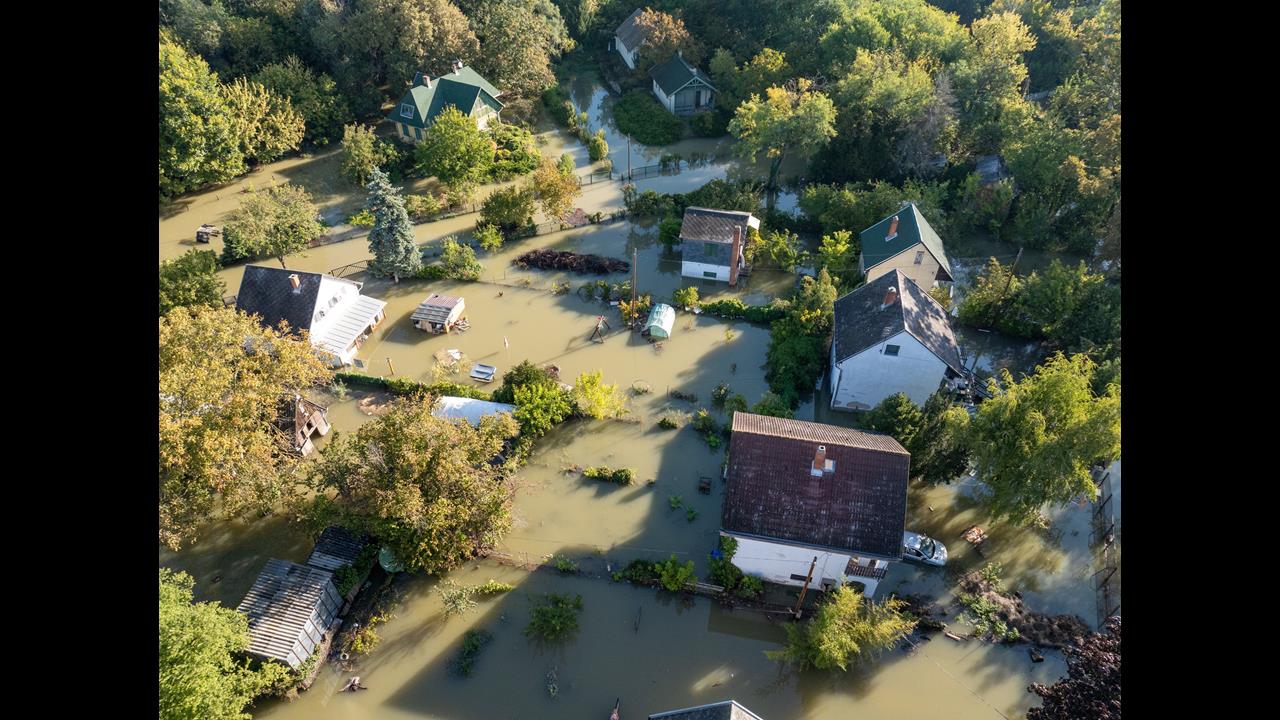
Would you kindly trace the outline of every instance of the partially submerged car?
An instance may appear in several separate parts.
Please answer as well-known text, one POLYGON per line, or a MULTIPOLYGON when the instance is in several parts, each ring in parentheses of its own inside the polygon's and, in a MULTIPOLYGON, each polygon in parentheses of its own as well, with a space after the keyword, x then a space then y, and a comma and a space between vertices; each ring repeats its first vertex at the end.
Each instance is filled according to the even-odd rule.
POLYGON ((930 565, 941 567, 946 565, 948 555, 945 546, 941 543, 925 535, 906 531, 903 536, 903 560, 918 562, 930 565))

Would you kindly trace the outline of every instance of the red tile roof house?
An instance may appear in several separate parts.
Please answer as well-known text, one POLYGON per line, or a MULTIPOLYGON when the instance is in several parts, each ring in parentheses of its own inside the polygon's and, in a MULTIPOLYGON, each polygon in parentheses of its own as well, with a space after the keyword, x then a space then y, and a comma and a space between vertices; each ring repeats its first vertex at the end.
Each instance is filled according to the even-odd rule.
POLYGON ((737 412, 733 416, 721 534, 735 538, 739 544, 732 562, 745 573, 769 582, 801 587, 814 567, 810 590, 830 590, 846 583, 862 584, 866 596, 872 598, 890 563, 901 560, 909 474, 910 455, 892 436, 816 423, 737 412))

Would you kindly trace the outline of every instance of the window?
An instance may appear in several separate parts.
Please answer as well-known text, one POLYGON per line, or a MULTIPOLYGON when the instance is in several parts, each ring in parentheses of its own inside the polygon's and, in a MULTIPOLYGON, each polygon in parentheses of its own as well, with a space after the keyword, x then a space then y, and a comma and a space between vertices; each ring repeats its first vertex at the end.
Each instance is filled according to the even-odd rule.
POLYGON ((703 271, 703 278, 710 278, 714 279, 717 277, 717 273, 713 271, 703 271))
POLYGON ((405 118, 412 118, 414 115, 414 109, 413 105, 408 103, 404 103, 401 107, 401 116, 405 118))
POLYGON ((414 130, 416 138, 419 140, 422 140, 422 132, 421 128, 415 128, 414 130))
POLYGON ((899 354, 900 346, 890 344, 885 346, 884 354, 892 356, 896 356, 899 354))
POLYGON ((809 580, 808 575, 795 574, 791 574, 790 577, 793 581, 794 580, 803 582, 809 580))
POLYGON ((407 138, 410 136, 409 128, 407 124, 401 123, 402 134, 407 138))
POLYGON ((917 251, 914 262, 915 265, 921 265, 923 260, 924 255, 924 251, 917 251))

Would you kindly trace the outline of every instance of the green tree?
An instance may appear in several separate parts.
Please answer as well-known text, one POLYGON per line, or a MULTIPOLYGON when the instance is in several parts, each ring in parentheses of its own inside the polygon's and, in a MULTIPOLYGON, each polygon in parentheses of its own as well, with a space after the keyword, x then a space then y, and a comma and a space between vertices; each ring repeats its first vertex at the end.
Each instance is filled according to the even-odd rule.
POLYGON ((858 276, 856 269, 857 261, 857 252, 850 230, 839 230, 822 237, 816 258, 819 267, 838 273, 834 278, 840 291, 851 289, 853 282, 858 276))
POLYGON ((453 237, 449 237, 444 240, 441 258, 441 263, 447 278, 466 281, 478 281, 483 273, 483 267, 476 258, 474 251, 470 246, 459 243, 453 237))
POLYGON ((498 123, 491 126, 486 132, 493 141, 495 148, 493 161, 490 167, 490 178, 500 181, 504 181, 530 172, 538 167, 542 159, 535 139, 531 132, 519 126, 506 123, 498 123))
POLYGON ((750 412, 754 414, 770 416, 790 419, 794 417, 794 413, 790 406, 778 395, 772 392, 765 392, 757 403, 751 408, 750 412))
POLYGON ((318 220, 318 212, 309 194, 304 188, 286 183, 263 191, 259 190, 247 192, 239 207, 230 213, 224 227, 223 262, 269 257, 274 257, 286 268, 285 256, 306 249, 310 240, 323 233, 323 227, 318 220))
POLYGON ((888 396, 869 411, 863 419, 864 424, 867 429, 888 434, 895 438, 901 444, 908 449, 919 431, 923 416, 920 408, 916 406, 906 394, 900 392, 888 396))
POLYGON ((191 250, 175 259, 162 262, 159 267, 159 313, 161 317, 174 307, 201 305, 213 307, 222 307, 225 284, 217 275, 218 263, 216 254, 212 251, 191 250))
POLYGON ((562 175, 571 176, 576 175, 576 165, 572 157, 569 153, 562 154, 557 163, 557 168, 562 175))
POLYGON ((687 62, 698 66, 702 57, 702 49, 687 29, 682 20, 668 13, 646 7, 635 20, 636 26, 642 30, 645 40, 636 51, 635 66, 635 74, 647 77, 650 70, 657 64, 665 62, 679 51, 687 62))
POLYGON ((812 396, 814 385, 824 366, 825 347, 832 328, 833 307, 837 291, 828 272, 821 268, 816 279, 805 277, 791 300, 784 316, 773 322, 766 357, 766 376, 771 390, 794 409, 801 401, 812 396))
POLYGON ((608 156, 609 148, 605 135, 604 129, 600 127, 588 142, 588 152, 589 160, 594 163, 603 160, 608 156))
POLYGON ((534 97, 555 80, 550 63, 574 45, 558 9, 548 0, 471 0, 463 4, 475 33, 485 51, 476 58, 477 67, 485 77, 505 92, 515 96, 534 97))
POLYGON ((416 146, 414 157, 420 172, 425 176, 433 176, 447 185, 470 185, 478 182, 486 176, 494 156, 495 148, 494 142, 479 129, 474 118, 463 114, 455 107, 449 106, 437 115, 428 129, 422 142, 416 146))
POLYGON ((302 63, 298 57, 290 55, 284 62, 269 64, 256 73, 252 79, 274 93, 288 99, 291 104, 303 117, 305 124, 304 141, 322 147, 342 137, 344 125, 352 120, 352 115, 346 98, 338 93, 334 79, 325 74, 315 72, 302 63))
POLYGON ((806 623, 786 625, 787 643, 785 649, 766 653, 771 659, 794 664, 803 670, 811 667, 821 670, 838 668, 845 672, 854 661, 874 658, 887 649, 891 648, 912 632, 917 622, 903 612, 906 603, 895 598, 886 599, 883 603, 866 600, 860 592, 847 586, 842 586, 830 593, 827 601, 820 605, 814 617, 806 623))
POLYGON ((554 384, 533 383, 514 387, 513 397, 516 407, 515 418, 520 424, 522 433, 536 438, 541 436, 569 417, 572 411, 572 406, 569 395, 554 384))
POLYGON ((968 466, 971 453, 968 444, 969 415, 963 408, 955 404, 945 390, 940 389, 929 397, 923 408, 916 433, 904 445, 911 454, 911 468, 913 477, 930 484, 950 482, 960 476, 968 466))
POLYGON ((213 517, 216 492, 225 517, 237 517, 251 510, 268 512, 292 491, 289 477, 296 462, 292 440, 275 426, 282 404, 311 387, 328 384, 331 376, 305 338, 296 338, 260 325, 255 319, 231 309, 199 306, 174 309, 159 319, 159 540, 175 550, 194 539, 199 526, 213 517))
POLYGON ((786 60, 785 53, 769 48, 764 48, 749 61, 738 68, 733 89, 738 98, 748 98, 754 95, 765 95, 770 87, 782 86, 795 75, 786 60))
POLYGON ((504 242, 504 237, 502 233, 496 226, 486 223, 478 224, 474 233, 475 238, 482 248, 489 252, 497 252, 502 246, 504 242))
POLYGON ((192 603, 194 579, 186 573, 159 568, 159 719, 167 720, 249 720, 250 715, 243 711, 257 695, 283 681, 288 674, 284 666, 271 662, 263 663, 259 670, 252 669, 248 660, 239 657, 249 646, 248 619, 240 613, 213 602, 192 603))
POLYGON ((788 230, 782 229, 770 229, 765 236, 761 250, 757 257, 764 258, 768 264, 788 272, 793 271, 800 257, 801 246, 798 235, 788 230))
POLYGON ((458 58, 470 62, 479 55, 479 44, 467 17, 450 0, 363 0, 362 2, 339 5, 317 21, 312 40, 339 70, 339 81, 345 80, 349 90, 361 82, 371 83, 375 87, 387 82, 398 88, 411 80, 415 72, 447 67, 458 58))
POLYGON ((826 144, 836 133, 834 127, 836 112, 831 100, 825 94, 812 90, 810 81, 802 78, 787 87, 770 87, 764 99, 755 94, 739 106, 728 129, 738 140, 739 152, 753 161, 762 154, 770 159, 768 187, 776 190, 778 172, 788 152, 807 154, 826 144))
POLYGON ((392 277, 397 285, 401 276, 413 276, 422 269, 422 254, 415 241, 412 225, 400 194, 391 184, 387 174, 375 168, 366 189, 369 193, 365 207, 374 217, 374 224, 368 235, 369 247, 374 256, 369 268, 373 274, 392 277))
MULTIPOLYGON (((739 72, 735 58, 732 52, 725 48, 718 48, 713 54, 709 63, 709 74, 718 91, 717 96, 717 102, 720 107, 736 108, 741 99, 736 90, 739 72)), ((762 88, 756 92, 764 92, 762 88)))
POLYGON ((205 60, 190 54, 176 43, 162 39, 159 45, 159 191, 161 198, 171 198, 212 183, 225 182, 244 172, 246 168, 227 102, 220 90, 216 74, 211 73, 205 60))
POLYGON ((699 292, 697 287, 690 286, 676 289, 673 293, 673 303, 676 307, 689 308, 697 308, 699 305, 699 292))
POLYGON ((548 371, 533 364, 527 360, 523 360, 503 375, 503 381, 500 387, 492 393, 492 401, 510 404, 515 402, 514 392, 517 388, 532 385, 546 385, 555 386, 556 381, 548 371))
POLYGON ((395 149, 389 144, 377 138, 373 128, 358 124, 352 124, 344 127, 341 145, 343 153, 342 174, 349 182, 362 188, 368 183, 372 173, 376 168, 382 167, 395 158, 395 149))
POLYGON ((970 146, 976 154, 998 151, 1002 126, 1000 120, 1008 105, 1019 100, 1027 69, 1022 56, 1036 47, 1036 40, 1019 16, 1010 12, 1000 12, 975 20, 971 26, 973 41, 971 49, 952 67, 962 124, 968 130, 970 146))
POLYGON ((532 175, 532 189, 545 216, 549 219, 561 221, 569 214, 575 201, 581 194, 581 188, 576 176, 563 174, 554 162, 547 158, 543 158, 540 166, 532 175))
POLYGON ((969 438, 979 478, 986 488, 984 499, 993 515, 1021 522, 1034 521, 1045 504, 1065 504, 1084 494, 1093 500, 1097 490, 1089 472, 1092 463, 1113 461, 1120 453, 1120 386, 1110 384, 1105 395, 1095 396, 1091 387, 1095 364, 1085 354, 1066 357, 1059 353, 1037 368, 1034 374, 1017 382, 1007 370, 1001 372, 1000 382, 991 379, 988 386, 994 397, 980 405, 970 427, 969 438))
POLYGON ((658 240, 669 249, 681 242, 680 235, 683 223, 682 218, 678 217, 669 217, 662 220, 659 226, 658 240))
POLYGON ((260 83, 250 81, 242 77, 222 87, 228 110, 241 151, 247 161, 254 163, 272 162, 290 151, 298 149, 304 136, 305 126, 302 115, 292 107, 288 99, 269 90, 260 83))
POLYGON ((438 574, 454 568, 481 547, 492 545, 510 525, 509 507, 514 492, 507 467, 488 462, 501 452, 506 441, 517 434, 518 424, 504 413, 485 416, 477 427, 433 416, 434 397, 398 398, 386 414, 361 426, 355 433, 335 436, 315 466, 309 482, 321 498, 309 511, 324 516, 337 515, 343 525, 377 535, 404 563, 406 570, 438 574))
POLYGON ((511 186, 493 191, 482 203, 480 213, 481 222, 498 227, 507 237, 516 231, 531 224, 535 207, 534 190, 528 187, 511 186))
POLYGON ((615 385, 603 384, 603 371, 597 371, 580 374, 574 383, 570 396, 578 414, 587 417, 598 419, 609 417, 620 417, 626 412, 625 399, 615 385))

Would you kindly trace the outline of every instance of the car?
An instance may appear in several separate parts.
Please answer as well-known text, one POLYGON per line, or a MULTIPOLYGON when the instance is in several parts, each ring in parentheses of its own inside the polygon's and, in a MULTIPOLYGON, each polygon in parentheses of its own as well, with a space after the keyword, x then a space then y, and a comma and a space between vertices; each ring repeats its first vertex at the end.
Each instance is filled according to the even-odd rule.
POLYGON ((943 544, 925 535, 906 531, 903 536, 903 559, 939 567, 946 566, 948 554, 943 544))

